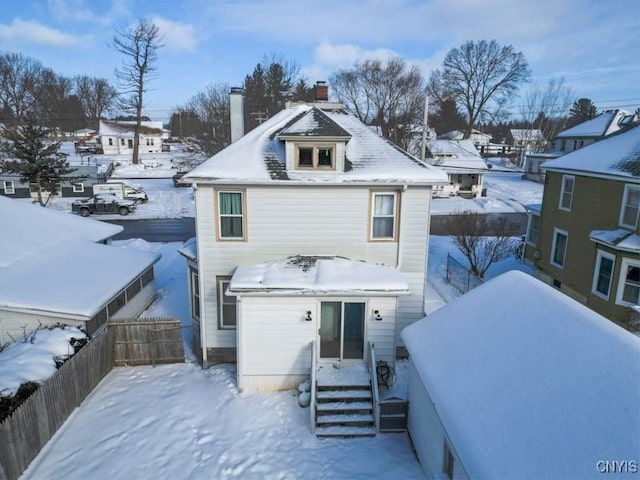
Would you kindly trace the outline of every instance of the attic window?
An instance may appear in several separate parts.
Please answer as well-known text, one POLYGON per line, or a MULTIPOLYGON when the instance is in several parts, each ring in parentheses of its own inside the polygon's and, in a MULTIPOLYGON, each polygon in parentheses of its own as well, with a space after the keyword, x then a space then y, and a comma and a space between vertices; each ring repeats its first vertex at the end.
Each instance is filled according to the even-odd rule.
POLYGON ((331 170, 335 170, 335 148, 331 145, 305 145, 296 145, 296 169, 331 170))

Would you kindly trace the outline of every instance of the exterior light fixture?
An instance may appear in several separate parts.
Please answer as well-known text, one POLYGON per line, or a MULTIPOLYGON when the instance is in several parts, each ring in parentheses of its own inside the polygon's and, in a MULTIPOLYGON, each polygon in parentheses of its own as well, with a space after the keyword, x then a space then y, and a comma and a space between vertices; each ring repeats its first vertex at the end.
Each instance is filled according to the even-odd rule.
POLYGON ((311 313, 313 313, 309 310, 307 311, 306 312, 306 316, 304 318, 305 321, 312 321, 311 313))
POLYGON ((377 321, 382 321, 383 319, 379 311, 380 310, 374 310, 374 319, 377 321))

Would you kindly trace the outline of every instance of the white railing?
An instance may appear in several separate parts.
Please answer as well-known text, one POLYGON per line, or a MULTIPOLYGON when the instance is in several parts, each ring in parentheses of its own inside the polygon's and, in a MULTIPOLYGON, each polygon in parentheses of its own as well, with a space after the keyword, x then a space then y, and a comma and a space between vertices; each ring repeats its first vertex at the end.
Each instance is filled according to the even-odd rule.
POLYGON ((377 363, 375 355, 375 350, 373 341, 368 343, 369 363, 370 378, 372 389, 372 396, 374 420, 376 432, 379 432, 380 428, 379 422, 380 420, 379 392, 378 388, 377 369, 376 367, 377 363))
POLYGON ((311 375, 310 382, 311 380, 310 391, 310 402, 309 406, 310 410, 311 425, 311 429, 312 433, 315 433, 316 423, 315 413, 316 399, 316 385, 317 367, 318 369, 317 361, 316 342, 312 340, 311 345, 311 353, 312 357, 311 362, 311 375))

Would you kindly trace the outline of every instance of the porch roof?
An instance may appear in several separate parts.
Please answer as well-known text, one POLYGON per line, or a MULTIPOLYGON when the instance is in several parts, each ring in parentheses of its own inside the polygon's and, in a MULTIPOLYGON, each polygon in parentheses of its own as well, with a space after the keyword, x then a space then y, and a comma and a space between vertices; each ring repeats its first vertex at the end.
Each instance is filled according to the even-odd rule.
POLYGON ((612 230, 594 230, 590 232, 590 239, 595 242, 620 250, 623 250, 631 252, 640 252, 640 236, 630 231, 623 229, 616 229, 612 230))
POLYGON ((333 255, 299 255, 237 268, 229 284, 229 292, 235 295, 249 294, 290 295, 344 294, 381 295, 397 296, 410 294, 408 284, 402 273, 395 268, 346 258, 333 255))

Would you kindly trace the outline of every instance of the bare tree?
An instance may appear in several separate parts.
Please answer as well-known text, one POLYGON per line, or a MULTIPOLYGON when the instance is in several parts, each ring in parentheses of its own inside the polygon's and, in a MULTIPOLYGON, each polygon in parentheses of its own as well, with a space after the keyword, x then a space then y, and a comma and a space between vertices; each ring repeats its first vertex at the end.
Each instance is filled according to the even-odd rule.
POLYGON ((463 138, 469 138, 476 123, 489 119, 498 118, 506 104, 517 92, 521 84, 530 78, 530 70, 522 52, 516 52, 513 46, 501 46, 496 40, 468 41, 458 48, 454 48, 448 52, 443 62, 443 69, 434 71, 429 82, 429 94, 438 99, 453 97, 468 118, 463 138))
POLYGON ((330 82, 333 92, 346 108, 359 118, 362 122, 379 127, 383 136, 405 150, 409 147, 412 126, 422 122, 424 107, 425 90, 423 78, 416 66, 408 66, 402 58, 396 57, 383 62, 379 60, 367 60, 356 63, 353 67, 335 72, 330 76, 330 82))
POLYGON ((18 125, 28 112, 35 109, 37 101, 37 88, 44 68, 39 61, 21 54, 9 53, 2 53, 0 56, 0 103, 12 113, 13 121, 12 127, 14 128, 18 125))
POLYGON ((91 128, 96 129, 99 127, 99 121, 103 114, 108 111, 113 107, 118 94, 116 89, 104 78, 97 78, 84 75, 74 78, 74 90, 83 107, 85 114, 89 120, 91 128))
MULTIPOLYGON (((22 182, 28 182, 37 188, 38 201, 41 206, 46 206, 51 197, 58 194, 61 176, 66 176, 76 170, 69 167, 65 154, 59 153, 60 142, 51 142, 46 139, 48 130, 38 125, 35 114, 27 111, 23 117, 21 125, 14 129, 4 128, 1 133, 3 139, 0 143, 0 171, 19 174, 22 182), (43 193, 49 193, 45 200, 43 193)), ((78 177, 67 177, 72 181, 78 177)))
POLYGON ((137 24, 116 32, 113 38, 113 48, 125 56, 121 68, 115 72, 122 90, 120 106, 127 112, 135 115, 136 120, 134 136, 134 145, 132 163, 138 164, 139 142, 139 134, 141 125, 144 94, 148 89, 148 84, 156 75, 157 52, 162 46, 158 26, 145 20, 139 20, 137 24))
MULTIPOLYGON (((564 79, 550 79, 545 87, 538 84, 533 85, 523 97, 523 103, 521 107, 521 115, 532 135, 535 130, 539 130, 547 141, 552 139, 563 126, 575 96, 572 88, 566 85, 564 79)), ((537 143, 531 138, 534 152, 542 151, 544 147, 544 142, 537 143)))
POLYGON ((455 220, 452 238, 456 246, 469 262, 471 273, 480 278, 484 278, 485 273, 492 264, 513 254, 518 242, 514 237, 518 231, 518 223, 506 217, 502 216, 495 220, 491 220, 489 216, 476 212, 466 211, 455 214, 455 220))

